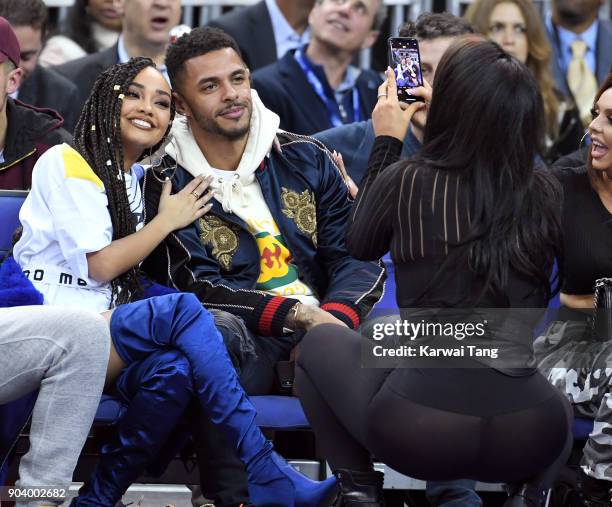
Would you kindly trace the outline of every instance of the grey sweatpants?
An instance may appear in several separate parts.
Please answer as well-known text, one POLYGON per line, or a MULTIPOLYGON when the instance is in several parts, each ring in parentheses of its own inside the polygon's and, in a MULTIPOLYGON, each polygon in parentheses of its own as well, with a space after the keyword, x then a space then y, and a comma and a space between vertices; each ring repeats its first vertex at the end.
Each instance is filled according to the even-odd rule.
MULTIPOLYGON (((106 321, 98 314, 84 310, 45 306, 0 308, 0 403, 7 403, 37 389, 39 393, 32 416, 29 451, 21 460, 19 468, 19 480, 15 485, 23 488, 40 486, 67 488, 71 485, 73 471, 95 415, 102 391, 109 357, 110 335, 106 321)), ((16 505, 38 505, 44 502, 25 502, 16 505)))

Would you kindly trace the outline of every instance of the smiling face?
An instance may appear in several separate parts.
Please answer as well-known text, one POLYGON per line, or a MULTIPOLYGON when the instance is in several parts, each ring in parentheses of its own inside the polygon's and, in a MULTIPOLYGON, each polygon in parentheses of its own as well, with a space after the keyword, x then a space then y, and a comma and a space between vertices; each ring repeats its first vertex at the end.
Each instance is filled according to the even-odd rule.
POLYGON ((327 45, 352 53, 371 46, 375 41, 378 35, 377 31, 373 30, 373 24, 380 0, 324 0, 316 3, 309 16, 309 24, 312 38, 316 39, 327 45))
POLYGON ((180 0, 123 0, 124 17, 123 20, 123 30, 129 32, 134 38, 140 40, 143 44, 158 45, 167 45, 170 29, 179 24, 180 20, 180 0))
POLYGON ((138 73, 130 84, 123 98, 121 112, 121 137, 125 155, 135 161, 147 149, 154 146, 162 139, 169 125, 171 113, 171 89, 161 73, 153 67, 147 67, 138 73))
POLYGON ((608 88, 600 97, 593 110, 593 119, 588 128, 592 141, 591 152, 593 169, 608 171, 609 175, 612 171, 612 88, 608 88))
POLYGON ((193 129, 199 129, 204 135, 211 134, 230 140, 243 139, 249 132, 252 109, 251 91, 248 70, 239 55, 231 48, 223 48, 186 60, 179 85, 175 91, 178 110, 190 119, 193 129))

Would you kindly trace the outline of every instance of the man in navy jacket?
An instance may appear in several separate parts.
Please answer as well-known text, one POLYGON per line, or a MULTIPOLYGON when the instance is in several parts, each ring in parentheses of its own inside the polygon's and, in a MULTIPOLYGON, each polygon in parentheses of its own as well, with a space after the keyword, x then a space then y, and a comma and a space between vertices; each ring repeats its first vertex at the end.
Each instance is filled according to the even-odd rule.
MULTIPOLYGON (((169 46, 166 61, 179 113, 183 113, 174 122, 169 143, 160 165, 144 177, 146 221, 156 215, 160 194, 165 191, 163 179, 170 176, 175 192, 197 176, 209 177, 213 196, 211 208, 200 220, 168 236, 142 266, 160 282, 195 294, 206 307, 215 311, 216 325, 234 333, 222 332, 245 389, 251 394, 269 394, 274 387, 276 362, 287 359, 305 332, 318 324, 329 323, 358 328, 382 294, 385 272, 379 263, 357 261, 348 254, 345 243, 345 226, 352 203, 347 187, 326 149, 311 139, 278 131, 279 117, 263 105, 256 92, 250 89, 249 72, 233 39, 219 29, 199 27, 169 46)), ((231 506, 248 502, 244 469, 214 430, 198 424, 196 441, 206 440, 206 451, 199 454, 203 494, 216 500, 216 505, 231 506)))

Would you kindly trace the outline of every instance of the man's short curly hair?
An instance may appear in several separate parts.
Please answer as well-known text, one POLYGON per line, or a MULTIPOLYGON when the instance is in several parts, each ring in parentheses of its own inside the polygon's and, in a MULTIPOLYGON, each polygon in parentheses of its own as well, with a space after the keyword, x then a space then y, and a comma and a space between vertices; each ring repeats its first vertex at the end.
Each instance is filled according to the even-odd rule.
POLYGON ((409 21, 399 28, 399 37, 408 37, 415 38, 419 40, 430 40, 442 37, 454 37, 474 33, 473 27, 464 19, 447 12, 438 13, 424 12, 417 18, 416 22, 409 21))
POLYGON ((210 27, 199 27, 192 30, 188 33, 179 37, 176 41, 168 46, 165 61, 168 73, 173 89, 180 91, 182 75, 184 71, 184 63, 188 60, 206 54, 210 52, 227 48, 232 48, 242 59, 242 55, 237 43, 233 38, 221 29, 210 27))

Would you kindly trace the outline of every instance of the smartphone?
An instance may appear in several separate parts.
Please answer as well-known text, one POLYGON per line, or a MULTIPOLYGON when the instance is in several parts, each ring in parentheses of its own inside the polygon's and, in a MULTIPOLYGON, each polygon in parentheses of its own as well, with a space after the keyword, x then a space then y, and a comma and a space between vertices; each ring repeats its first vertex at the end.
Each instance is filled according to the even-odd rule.
POLYGON ((423 86, 423 82, 418 41, 413 38, 394 37, 388 39, 389 55, 389 66, 394 70, 397 87, 398 100, 408 103, 419 101, 423 102, 423 98, 411 95, 407 93, 407 89, 423 86))

